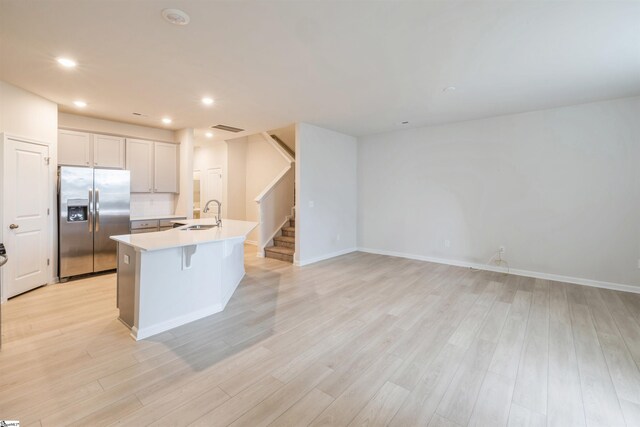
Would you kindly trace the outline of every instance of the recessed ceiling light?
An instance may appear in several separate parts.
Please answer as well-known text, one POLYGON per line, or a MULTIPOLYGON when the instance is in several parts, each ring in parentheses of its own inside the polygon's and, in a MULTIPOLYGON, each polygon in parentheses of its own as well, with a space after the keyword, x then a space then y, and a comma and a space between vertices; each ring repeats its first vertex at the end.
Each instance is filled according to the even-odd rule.
POLYGON ((450 87, 445 87, 443 90, 443 92, 451 92, 456 90, 456 87, 454 86, 448 86, 450 87))
POLYGON ((76 67, 77 63, 73 60, 68 58, 60 57, 55 60, 60 64, 60 65, 66 68, 72 68, 76 67))
POLYGON ((212 98, 208 97, 203 97, 201 100, 201 102, 205 105, 211 105, 215 102, 214 101, 212 98))
POLYGON ((163 18, 170 23, 176 25, 186 25, 190 22, 190 18, 184 11, 177 9, 163 9, 162 14, 163 18))
POLYGON ((73 102, 74 105, 79 108, 83 108, 87 106, 87 103, 85 101, 79 100, 77 100, 73 102))
POLYGON ((162 119, 162 122, 165 124, 170 124, 172 123, 172 119, 166 117, 162 119))
POLYGON ((211 132, 206 132, 205 135, 207 138, 211 138, 213 137, 213 133, 211 132))

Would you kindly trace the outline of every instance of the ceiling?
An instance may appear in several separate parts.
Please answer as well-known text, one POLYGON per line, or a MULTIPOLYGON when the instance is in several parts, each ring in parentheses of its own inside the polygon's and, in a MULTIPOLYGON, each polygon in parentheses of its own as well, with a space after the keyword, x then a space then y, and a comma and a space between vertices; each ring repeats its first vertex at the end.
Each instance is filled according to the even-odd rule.
MULTIPOLYGON (((300 120, 356 136, 409 127, 458 121, 640 94, 640 2, 582 1, 468 1, 266 1, 258 2, 186 0, 122 1, 92 0, 0 0, 0 78, 58 103, 60 110, 161 128, 160 118, 173 117, 172 130, 193 126, 199 139, 210 125, 225 124, 246 129, 248 133, 281 127, 300 120), (188 13, 192 20, 188 26, 174 26, 161 19, 161 9, 178 8, 188 13), (78 61, 77 69, 64 70, 54 61, 57 56, 70 56, 78 61), (205 95, 215 98, 215 105, 205 108, 199 101, 205 95), (71 102, 83 98, 89 105, 79 112, 71 102), (132 116, 136 111, 149 117, 132 116), (442 91, 452 85, 456 90, 442 91)), ((216 140, 240 136, 222 131, 214 131, 216 140)))

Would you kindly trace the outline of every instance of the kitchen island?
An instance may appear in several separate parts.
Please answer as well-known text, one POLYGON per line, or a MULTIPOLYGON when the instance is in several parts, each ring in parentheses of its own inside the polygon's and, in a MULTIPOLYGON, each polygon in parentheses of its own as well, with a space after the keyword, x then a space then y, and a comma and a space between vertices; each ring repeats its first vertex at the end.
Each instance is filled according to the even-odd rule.
POLYGON ((179 220, 182 225, 171 230, 140 234, 111 236, 118 244, 117 267, 117 305, 120 312, 119 319, 131 329, 131 336, 137 341, 213 314, 223 310, 244 275, 244 241, 248 233, 258 225, 254 222, 223 220, 221 226, 217 226, 214 219, 179 220))

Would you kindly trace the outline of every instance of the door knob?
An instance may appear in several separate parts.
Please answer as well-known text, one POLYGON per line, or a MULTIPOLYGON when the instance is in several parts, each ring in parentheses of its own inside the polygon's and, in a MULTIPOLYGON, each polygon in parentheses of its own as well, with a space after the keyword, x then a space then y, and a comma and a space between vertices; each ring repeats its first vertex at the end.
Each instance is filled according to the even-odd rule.
POLYGON ((10 224, 9 227, 11 229, 15 229, 19 228, 19 225, 15 224, 10 224))

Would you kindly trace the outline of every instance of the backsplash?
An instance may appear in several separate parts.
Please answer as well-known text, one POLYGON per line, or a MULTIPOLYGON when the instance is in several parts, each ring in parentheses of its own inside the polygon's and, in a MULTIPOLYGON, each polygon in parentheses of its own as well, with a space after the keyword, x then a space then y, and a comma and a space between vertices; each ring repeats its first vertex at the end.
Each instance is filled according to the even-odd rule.
POLYGON ((169 193, 153 193, 149 194, 143 193, 132 193, 130 203, 130 216, 134 217, 160 215, 172 215, 175 213, 176 195, 169 193))

